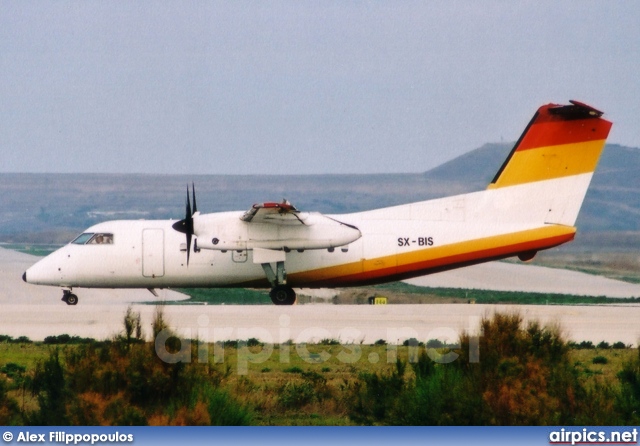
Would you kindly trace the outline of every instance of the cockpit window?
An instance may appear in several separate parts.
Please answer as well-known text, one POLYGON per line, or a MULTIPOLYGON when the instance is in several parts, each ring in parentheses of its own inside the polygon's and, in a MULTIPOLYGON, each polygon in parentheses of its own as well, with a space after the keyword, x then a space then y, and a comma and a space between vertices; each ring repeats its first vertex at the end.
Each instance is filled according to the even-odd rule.
POLYGON ((78 244, 82 245, 87 243, 86 242, 94 236, 94 233, 84 233, 82 234, 72 241, 73 244, 78 244))
POLYGON ((113 234, 107 233, 97 233, 91 238, 87 244, 113 244, 113 234))
POLYGON ((109 233, 83 233, 75 239, 72 243, 81 245, 88 244, 113 244, 113 234, 109 233))

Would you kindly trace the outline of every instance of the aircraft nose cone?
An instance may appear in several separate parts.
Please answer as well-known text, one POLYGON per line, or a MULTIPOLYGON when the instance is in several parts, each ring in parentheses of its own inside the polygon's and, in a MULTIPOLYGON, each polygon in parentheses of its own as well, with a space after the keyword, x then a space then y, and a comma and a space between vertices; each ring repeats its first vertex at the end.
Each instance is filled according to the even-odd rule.
POLYGON ((22 280, 25 282, 27 282, 27 278, 26 271, 25 271, 22 276, 22 280))

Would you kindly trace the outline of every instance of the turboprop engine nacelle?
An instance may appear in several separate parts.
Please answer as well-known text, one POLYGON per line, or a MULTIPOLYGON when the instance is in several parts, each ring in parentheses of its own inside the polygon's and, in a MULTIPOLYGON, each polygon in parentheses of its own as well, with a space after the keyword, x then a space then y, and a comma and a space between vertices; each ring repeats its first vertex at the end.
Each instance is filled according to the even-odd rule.
POLYGON ((326 249, 347 245, 357 240, 362 236, 360 230, 354 226, 338 221, 318 213, 304 213, 295 225, 288 221, 284 223, 276 221, 267 223, 251 221, 247 222, 237 218, 213 221, 207 221, 206 216, 200 216, 194 219, 194 233, 197 237, 197 245, 199 249, 222 250, 244 250, 257 248, 293 250, 326 249))

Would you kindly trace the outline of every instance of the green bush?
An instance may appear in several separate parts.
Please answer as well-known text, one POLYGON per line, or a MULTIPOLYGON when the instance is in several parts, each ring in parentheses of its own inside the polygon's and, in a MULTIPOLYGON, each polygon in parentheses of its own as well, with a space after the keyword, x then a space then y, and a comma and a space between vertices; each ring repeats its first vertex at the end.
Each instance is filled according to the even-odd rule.
POLYGON ((240 403, 227 392, 221 389, 210 386, 206 386, 203 395, 203 399, 206 403, 210 420, 210 425, 217 426, 247 426, 252 424, 253 420, 253 415, 252 411, 240 403))
POLYGON ((259 346, 263 346, 264 345, 262 342, 255 338, 251 338, 246 341, 246 345, 249 347, 259 346))
POLYGON ((310 403, 315 400, 314 387, 312 383, 308 381, 304 381, 300 383, 292 381, 285 384, 280 388, 278 398, 280 405, 287 409, 299 409, 303 406, 310 403))
POLYGON ((0 426, 7 426, 20 425, 24 423, 18 404, 15 400, 11 398, 7 395, 8 387, 4 377, 0 377, 0 426))
POLYGON ((621 417, 619 423, 623 424, 632 425, 640 424, 640 346, 638 349, 638 355, 635 359, 624 364, 623 369, 619 372, 617 376, 620 382, 621 388, 615 399, 615 408, 621 417))
POLYGON ((34 342, 29 339, 29 338, 25 336, 21 336, 16 339, 15 340, 12 336, 6 335, 0 335, 0 343, 18 343, 22 344, 26 343, 30 343, 34 342))
POLYGON ((66 412, 66 404, 69 398, 69 393, 66 384, 65 371, 59 357, 59 350, 56 348, 50 352, 49 358, 43 363, 37 363, 32 383, 32 391, 37 397, 39 407, 38 411, 31 415, 30 424, 47 426, 58 425, 68 425, 68 418, 66 412))
POLYGON ((67 334, 62 334, 55 336, 49 336, 45 337, 43 343, 49 345, 58 345, 81 344, 87 344, 97 342, 91 338, 84 338, 77 336, 71 336, 67 334))
POLYGON ((594 344, 590 341, 583 341, 576 345, 577 350, 578 349, 593 349, 595 348, 594 344))
POLYGON ((393 424, 408 425, 480 425, 488 423, 485 417, 487 408, 483 401, 482 396, 473 388, 474 382, 466 375, 466 371, 452 363, 448 364, 437 364, 423 351, 417 363, 413 367, 416 377, 413 387, 407 389, 403 410, 396 411, 394 415, 393 424))
POLYGON ((426 347, 429 348, 436 348, 436 349, 444 347, 446 345, 441 341, 436 339, 432 339, 428 341, 427 340, 426 347))
POLYGON ((26 370, 26 367, 13 363, 6 363, 1 369, 0 367, 0 372, 4 374, 9 378, 13 380, 20 379, 24 374, 26 370))
POLYGON ((390 373, 362 373, 352 387, 349 397, 350 408, 349 417, 356 423, 369 425, 376 424, 396 424, 394 416, 404 404, 403 398, 407 396, 404 392, 406 384, 405 379, 406 363, 397 359, 395 370, 390 373))
MULTIPOLYGON (((407 380, 400 361, 392 374, 364 373, 350 387, 352 408, 350 416, 353 422, 367 424, 434 425, 484 424, 508 425, 571 424, 583 409, 578 402, 586 393, 579 382, 573 366, 569 363, 568 346, 555 327, 542 327, 534 322, 525 325, 518 314, 497 314, 481 321, 481 335, 476 339, 466 334, 460 337, 460 348, 452 347, 459 359, 446 364, 435 363, 423 350, 412 366, 415 378, 407 380), (475 351, 475 344, 479 345, 480 361, 473 360, 469 353, 475 351)), ((416 344, 417 340, 407 340, 406 345, 416 344)))
MULTIPOLYGON (((227 376, 208 363, 163 362, 156 353, 154 342, 133 341, 138 334, 135 323, 129 327, 130 334, 116 337, 113 342, 101 344, 87 344, 65 350, 65 361, 61 361, 58 349, 52 350, 48 360, 37 365, 30 388, 38 400, 39 410, 29 415, 29 423, 41 425, 80 425, 103 424, 111 425, 182 424, 248 424, 252 418, 251 412, 225 391, 218 387, 227 376)), ((169 330, 166 322, 159 311, 153 324, 154 332, 169 330)), ((129 311, 126 317, 130 322, 140 318, 129 311)), ((192 358, 197 355, 197 346, 192 344, 192 358)))
POLYGON ((404 341, 402 345, 406 347, 411 347, 424 346, 424 343, 420 342, 415 338, 409 338, 404 341))

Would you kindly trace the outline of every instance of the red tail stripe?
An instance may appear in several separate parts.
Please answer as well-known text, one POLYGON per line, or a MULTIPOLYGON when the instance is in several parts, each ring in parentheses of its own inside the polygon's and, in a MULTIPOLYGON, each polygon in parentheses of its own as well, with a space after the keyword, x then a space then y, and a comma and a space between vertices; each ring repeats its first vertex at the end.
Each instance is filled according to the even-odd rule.
POLYGON ((564 120, 540 122, 536 120, 530 128, 520 143, 516 150, 521 151, 543 147, 575 143, 587 142, 597 140, 602 140, 607 139, 612 123, 603 119, 590 118, 568 121, 564 120))

